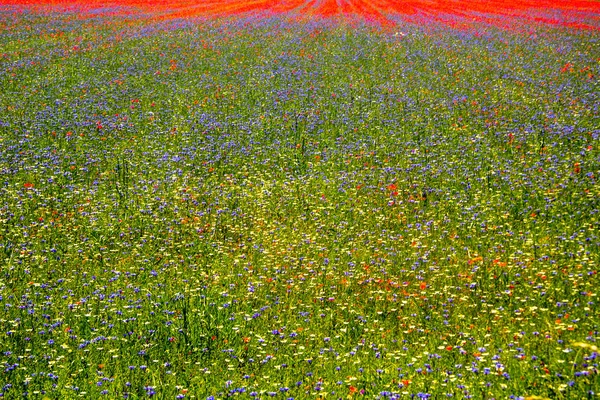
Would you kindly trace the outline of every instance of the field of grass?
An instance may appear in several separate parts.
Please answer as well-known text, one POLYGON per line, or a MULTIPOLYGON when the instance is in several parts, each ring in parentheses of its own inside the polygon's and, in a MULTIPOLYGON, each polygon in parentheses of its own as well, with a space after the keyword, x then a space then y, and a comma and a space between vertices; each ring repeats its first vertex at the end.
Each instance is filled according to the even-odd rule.
POLYGON ((0 7, 0 398, 241 398, 314 399, 363 398, 598 399, 600 381, 598 364, 600 261, 600 2, 584 10, 522 10, 508 18, 472 10, 474 18, 441 13, 389 14, 384 19, 322 14, 306 18, 273 12, 181 18, 151 18, 146 11, 125 7, 32 9, 17 4, 0 7))

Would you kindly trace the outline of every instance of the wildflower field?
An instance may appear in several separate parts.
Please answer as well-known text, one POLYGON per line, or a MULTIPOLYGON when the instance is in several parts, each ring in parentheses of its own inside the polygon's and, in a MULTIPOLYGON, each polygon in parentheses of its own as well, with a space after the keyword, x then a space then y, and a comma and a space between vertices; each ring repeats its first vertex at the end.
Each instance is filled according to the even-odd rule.
POLYGON ((600 1, 311 0, 54 1, 0 0, 0 398, 142 398, 414 399, 599 399, 600 264, 600 1))

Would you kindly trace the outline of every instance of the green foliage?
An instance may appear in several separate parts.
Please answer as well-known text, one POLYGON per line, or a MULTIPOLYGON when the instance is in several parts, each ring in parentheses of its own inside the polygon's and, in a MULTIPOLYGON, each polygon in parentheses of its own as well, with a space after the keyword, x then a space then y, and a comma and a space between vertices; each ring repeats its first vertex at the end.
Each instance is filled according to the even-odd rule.
POLYGON ((598 294, 600 166, 597 32, 530 25, 526 34, 482 25, 470 32, 439 26, 400 25, 393 31, 335 21, 290 22, 280 18, 160 22, 114 16, 83 19, 76 14, 18 14, 8 10, 0 12, 0 261, 1 389, 7 399, 25 394, 55 398, 218 396, 298 398, 364 396, 369 398, 419 395, 489 398, 533 395, 558 399, 587 398, 598 392, 598 294))

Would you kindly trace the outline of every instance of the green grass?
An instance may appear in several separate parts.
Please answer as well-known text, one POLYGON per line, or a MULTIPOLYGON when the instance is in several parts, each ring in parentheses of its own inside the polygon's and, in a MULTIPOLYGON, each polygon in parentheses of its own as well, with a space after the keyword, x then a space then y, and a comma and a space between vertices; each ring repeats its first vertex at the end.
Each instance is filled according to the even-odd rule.
POLYGON ((457 31, 441 25, 405 25, 393 30, 336 21, 291 22, 281 18, 159 22, 113 17, 81 18, 76 14, 17 14, 8 9, 0 13, 0 291, 1 300, 0 373, 4 397, 111 398, 242 396, 289 398, 414 396, 492 398, 539 396, 559 399, 596 398, 598 390, 599 184, 598 33, 528 25, 529 35, 482 25, 473 31, 457 31))

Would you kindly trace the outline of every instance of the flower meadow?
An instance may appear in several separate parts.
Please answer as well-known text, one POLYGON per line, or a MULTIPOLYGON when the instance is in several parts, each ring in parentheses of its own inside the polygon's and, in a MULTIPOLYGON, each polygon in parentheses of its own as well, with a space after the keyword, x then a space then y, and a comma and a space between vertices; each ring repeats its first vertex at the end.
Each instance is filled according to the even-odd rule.
POLYGON ((90 3, 1 1, 0 10, 0 397, 53 399, 98 398, 399 399, 590 399, 599 397, 600 184, 600 3, 585 1, 562 2, 328 1, 100 2, 90 3))

